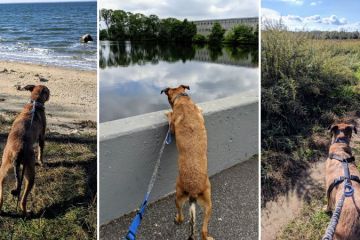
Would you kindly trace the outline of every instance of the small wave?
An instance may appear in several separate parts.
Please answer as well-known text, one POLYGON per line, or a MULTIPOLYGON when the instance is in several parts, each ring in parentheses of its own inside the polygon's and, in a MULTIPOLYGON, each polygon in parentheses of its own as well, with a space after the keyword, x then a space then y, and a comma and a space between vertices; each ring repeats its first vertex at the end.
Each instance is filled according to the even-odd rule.
POLYGON ((29 37, 23 36, 25 37, 18 37, 13 40, 17 41, 26 40, 31 40, 32 38, 33 37, 29 37))
POLYGON ((51 27, 47 28, 44 28, 36 29, 37 32, 50 31, 66 31, 71 30, 71 28, 67 28, 63 27, 65 28, 57 27, 51 27))

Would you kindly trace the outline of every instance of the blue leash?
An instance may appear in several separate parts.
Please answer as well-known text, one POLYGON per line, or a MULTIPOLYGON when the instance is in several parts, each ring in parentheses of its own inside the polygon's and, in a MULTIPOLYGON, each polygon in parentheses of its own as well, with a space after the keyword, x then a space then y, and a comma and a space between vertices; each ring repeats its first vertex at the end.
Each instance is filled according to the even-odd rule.
POLYGON ((165 144, 169 144, 172 142, 172 138, 170 129, 170 125, 169 123, 169 128, 159 153, 158 159, 155 165, 154 169, 153 174, 149 183, 147 192, 145 196, 144 200, 139 209, 130 226, 129 227, 128 232, 125 238, 127 240, 136 240, 136 233, 140 225, 147 206, 149 197, 155 181, 160 164, 160 160, 164 149, 165 148, 165 144))

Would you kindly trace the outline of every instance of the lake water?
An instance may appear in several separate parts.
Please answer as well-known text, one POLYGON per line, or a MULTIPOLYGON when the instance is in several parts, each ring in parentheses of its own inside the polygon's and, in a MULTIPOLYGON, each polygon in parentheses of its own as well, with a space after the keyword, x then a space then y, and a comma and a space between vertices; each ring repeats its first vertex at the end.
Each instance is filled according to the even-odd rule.
POLYGON ((234 48, 228 47, 213 49, 206 46, 183 46, 176 44, 169 45, 143 44, 130 44, 130 42, 113 42, 105 41, 100 43, 100 53, 99 57, 100 65, 100 122, 104 122, 170 108, 166 95, 160 95, 161 88, 170 87, 175 87, 181 84, 190 85, 189 95, 197 103, 222 98, 251 90, 258 90, 259 85, 258 60, 258 50, 253 48, 234 48))
POLYGON ((95 70, 97 66, 97 2, 74 2, 72 3, 46 3, 12 4, 0 4, 0 60, 8 60, 69 67, 83 69, 91 69, 95 70), (81 36, 88 33, 93 37, 94 41, 87 44, 81 43, 79 40, 81 36))

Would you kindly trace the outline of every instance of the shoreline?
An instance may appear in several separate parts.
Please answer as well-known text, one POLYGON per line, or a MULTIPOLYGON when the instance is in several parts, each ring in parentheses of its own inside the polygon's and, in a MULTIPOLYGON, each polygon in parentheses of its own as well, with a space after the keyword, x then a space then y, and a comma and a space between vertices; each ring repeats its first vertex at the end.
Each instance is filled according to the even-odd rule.
POLYGON ((86 125, 94 125, 91 123, 97 121, 97 70, 85 70, 62 67, 10 61, 6 61, 0 60, 0 116, 7 117, 19 113, 28 100, 31 92, 17 90, 17 88, 25 86, 29 84, 40 85, 38 84, 46 85, 50 90, 50 98, 46 105, 46 111, 49 131, 65 134, 90 133, 94 133, 94 129, 86 125))
POLYGON ((24 60, 23 61, 15 59, 1 59, 0 57, 0 72, 2 67, 1 64, 4 63, 12 63, 29 65, 33 65, 41 67, 45 67, 56 68, 67 70, 84 71, 92 71, 97 72, 97 67, 94 69, 77 67, 73 67, 60 65, 52 64, 48 64, 37 62, 32 62, 24 60))

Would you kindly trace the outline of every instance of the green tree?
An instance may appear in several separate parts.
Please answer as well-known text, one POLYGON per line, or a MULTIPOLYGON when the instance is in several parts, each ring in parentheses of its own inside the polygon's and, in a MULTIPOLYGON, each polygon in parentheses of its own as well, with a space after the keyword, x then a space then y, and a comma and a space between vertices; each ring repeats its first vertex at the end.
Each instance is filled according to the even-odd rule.
POLYGON ((212 44, 219 44, 223 41, 224 37, 225 29, 224 30, 218 22, 216 22, 213 26, 210 34, 208 38, 209 38, 209 43, 212 44))
POLYGON ((233 44, 257 44, 257 35, 251 26, 241 24, 236 26, 230 31, 229 31, 225 38, 225 42, 233 44))
MULTIPOLYGON (((113 10, 109 9, 101 9, 100 12, 100 20, 103 20, 106 26, 107 30, 108 31, 111 23, 112 13, 113 15, 113 10)), ((106 33, 110 34, 109 33, 109 32, 106 33)))
POLYGON ((126 12, 121 10, 114 10, 111 17, 111 26, 109 30, 109 35, 112 39, 113 40, 125 40, 127 36, 127 34, 126 30, 128 21, 128 17, 126 12))
POLYGON ((99 36, 100 40, 108 40, 108 34, 106 29, 102 29, 101 31, 100 29, 100 33, 99 36))

